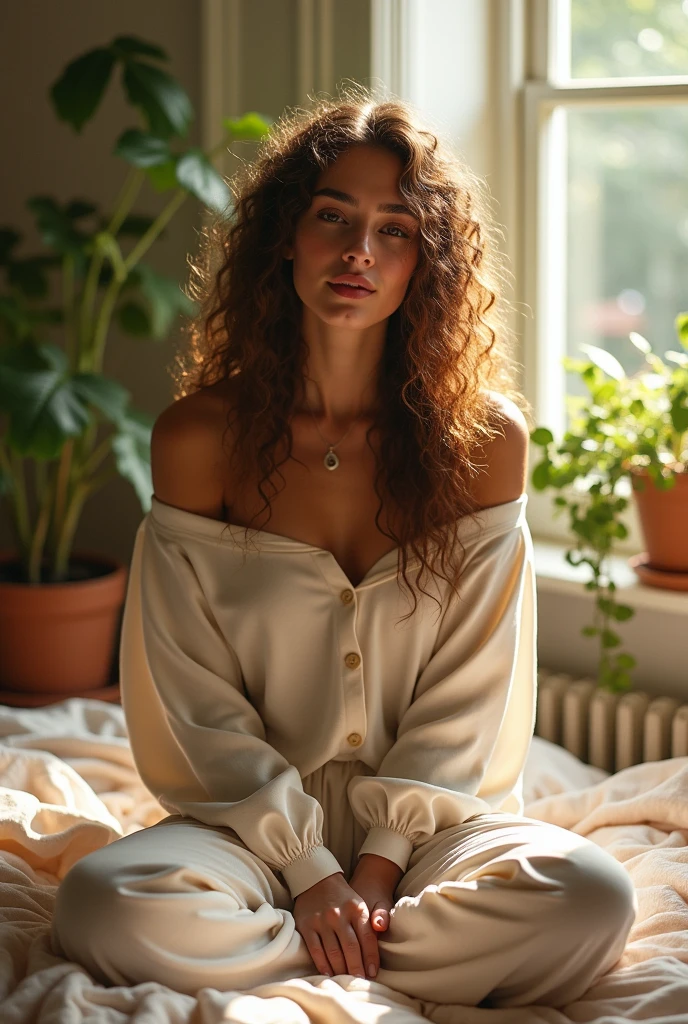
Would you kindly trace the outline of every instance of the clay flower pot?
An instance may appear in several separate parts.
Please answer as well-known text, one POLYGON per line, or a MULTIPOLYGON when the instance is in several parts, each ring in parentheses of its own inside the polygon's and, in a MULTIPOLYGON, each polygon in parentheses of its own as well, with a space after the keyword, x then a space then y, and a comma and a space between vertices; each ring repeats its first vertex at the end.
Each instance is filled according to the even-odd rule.
POLYGON ((75 552, 70 560, 70 579, 65 582, 32 584, 23 582, 17 551, 0 551, 0 703, 28 706, 46 704, 73 696, 92 696, 117 700, 118 686, 108 685, 121 610, 125 599, 128 568, 117 560, 101 553, 87 551, 75 552))
POLYGON ((633 467, 631 472, 632 492, 637 509, 646 547, 645 551, 629 559, 629 563, 642 581, 651 585, 671 589, 688 590, 688 467, 679 464, 674 469, 675 485, 669 490, 663 491, 658 489, 644 467, 633 467), (639 478, 644 485, 642 492, 638 486, 639 478))

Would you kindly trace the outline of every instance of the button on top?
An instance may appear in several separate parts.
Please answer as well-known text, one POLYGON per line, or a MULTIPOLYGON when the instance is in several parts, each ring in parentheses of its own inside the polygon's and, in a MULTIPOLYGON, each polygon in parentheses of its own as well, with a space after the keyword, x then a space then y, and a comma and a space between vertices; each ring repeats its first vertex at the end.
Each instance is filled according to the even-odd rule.
POLYGON ((347 604, 351 603, 353 601, 354 597, 353 591, 349 589, 346 589, 341 592, 340 597, 342 603, 347 604))
POLYGON ((351 652, 345 656, 345 661, 346 665, 350 668, 357 668, 361 662, 361 658, 359 654, 355 652, 351 652))
POLYGON ((350 745, 355 746, 360 745, 362 741, 362 737, 357 733, 351 733, 347 738, 350 745))

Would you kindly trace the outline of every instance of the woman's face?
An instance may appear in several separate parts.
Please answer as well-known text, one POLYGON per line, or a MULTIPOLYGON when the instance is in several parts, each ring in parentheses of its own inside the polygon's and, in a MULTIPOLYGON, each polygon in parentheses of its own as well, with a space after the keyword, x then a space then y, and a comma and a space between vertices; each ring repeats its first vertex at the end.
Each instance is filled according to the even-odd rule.
POLYGON ((397 155, 381 147, 362 145, 346 151, 318 177, 310 207, 297 221, 293 245, 285 248, 285 256, 294 260, 293 274, 294 286, 302 302, 322 320, 334 326, 363 328, 388 318, 402 303, 419 255, 419 224, 410 211, 379 209, 380 206, 399 206, 405 204, 397 186, 403 163, 397 155), (373 291, 339 294, 327 283, 344 274, 362 275, 373 291), (323 190, 334 190, 337 194, 317 194, 323 190))

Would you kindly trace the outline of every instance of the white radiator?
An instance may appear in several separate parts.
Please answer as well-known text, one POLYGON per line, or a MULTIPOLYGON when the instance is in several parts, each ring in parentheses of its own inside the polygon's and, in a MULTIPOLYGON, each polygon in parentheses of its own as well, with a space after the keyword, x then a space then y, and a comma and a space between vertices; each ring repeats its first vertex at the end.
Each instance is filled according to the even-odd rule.
POLYGON ((652 697, 640 690, 617 694, 598 687, 595 681, 538 668, 538 698, 535 734, 565 748, 585 763, 613 772, 634 764, 688 755, 688 704, 667 696, 652 697))

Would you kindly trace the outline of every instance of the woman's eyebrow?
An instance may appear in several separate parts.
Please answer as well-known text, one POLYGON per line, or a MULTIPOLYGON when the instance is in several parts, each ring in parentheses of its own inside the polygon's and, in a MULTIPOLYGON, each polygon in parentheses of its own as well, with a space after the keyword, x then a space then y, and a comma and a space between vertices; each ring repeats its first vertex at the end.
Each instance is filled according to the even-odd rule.
MULTIPOLYGON (((323 188, 314 192, 313 197, 320 195, 324 195, 337 200, 357 207, 360 205, 358 200, 351 195, 342 191, 331 188, 323 188)), ((378 211, 391 214, 405 214, 417 219, 410 209, 406 205, 395 203, 388 203, 378 205, 378 211)))

